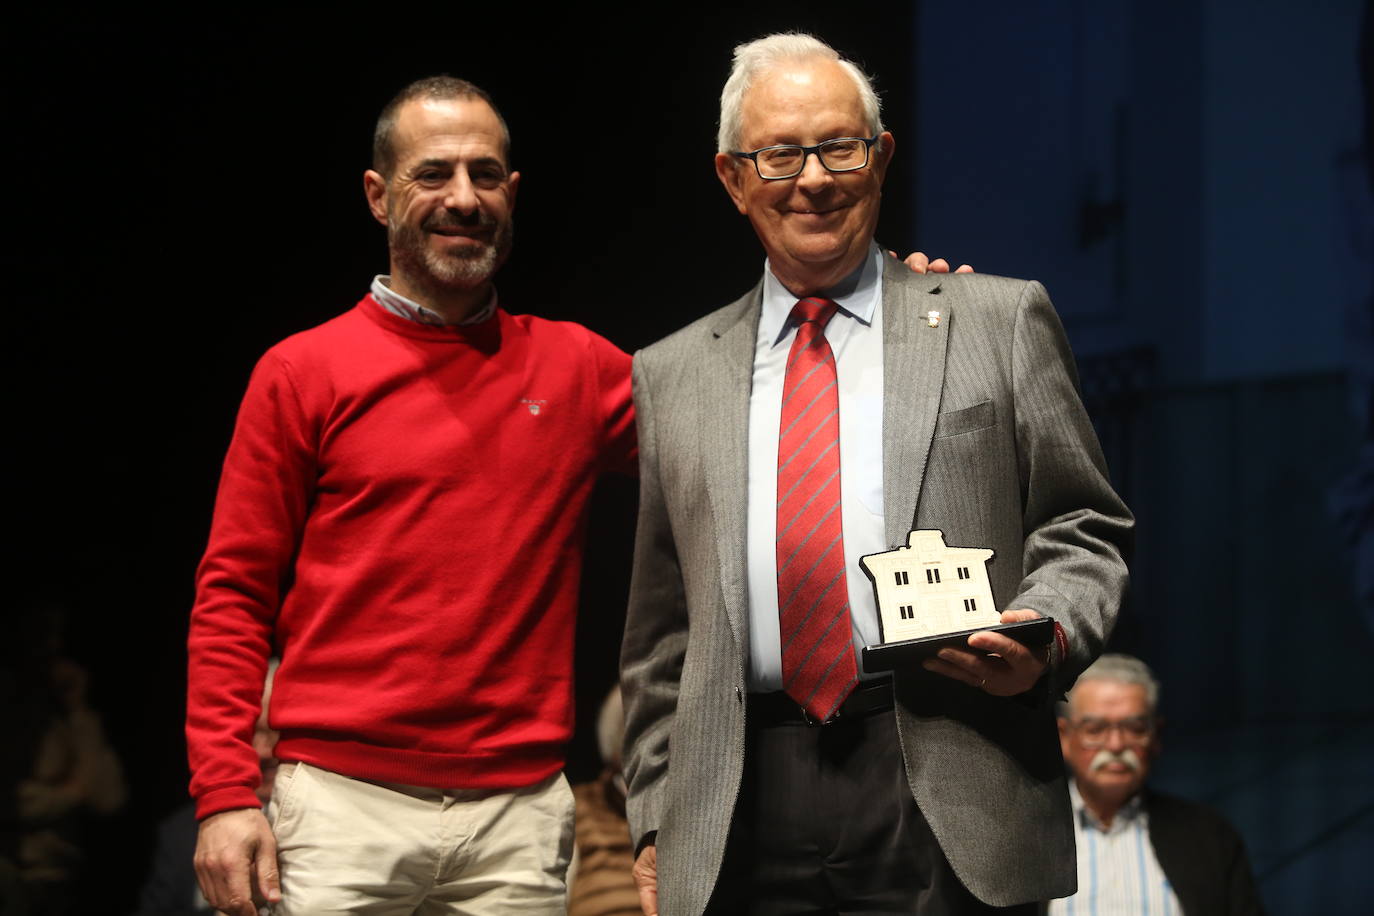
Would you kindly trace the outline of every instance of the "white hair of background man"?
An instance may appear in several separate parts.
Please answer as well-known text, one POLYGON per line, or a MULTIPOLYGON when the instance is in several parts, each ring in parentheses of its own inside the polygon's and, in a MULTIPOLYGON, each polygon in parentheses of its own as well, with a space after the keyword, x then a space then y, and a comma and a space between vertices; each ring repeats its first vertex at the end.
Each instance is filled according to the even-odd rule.
POLYGON ((869 78, 858 66, 842 57, 830 46, 810 35, 802 33, 776 33, 735 47, 732 70, 721 94, 721 109, 718 136, 718 152, 727 153, 739 150, 742 131, 742 105, 744 96, 761 73, 784 62, 817 58, 835 60, 854 79, 859 92, 869 136, 882 133, 881 104, 869 78))
POLYGON ((1156 712, 1160 693, 1160 685, 1149 666, 1136 657, 1120 653, 1106 653, 1101 656, 1080 675, 1068 696, 1071 709, 1074 690, 1080 685, 1089 680, 1104 680, 1133 685, 1138 685, 1144 688, 1148 710, 1151 715, 1156 712))

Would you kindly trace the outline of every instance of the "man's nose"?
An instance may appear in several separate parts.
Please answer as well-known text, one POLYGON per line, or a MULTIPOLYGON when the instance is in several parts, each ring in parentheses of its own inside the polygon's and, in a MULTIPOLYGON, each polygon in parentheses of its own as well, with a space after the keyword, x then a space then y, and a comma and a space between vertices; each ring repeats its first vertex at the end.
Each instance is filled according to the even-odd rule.
POLYGON ((476 194, 476 190, 466 172, 458 169, 446 187, 443 204, 447 209, 469 215, 477 212, 480 207, 480 202, 476 194))
POLYGON ((1113 725, 1108 727, 1105 737, 1104 747, 1116 753, 1120 753, 1127 745, 1124 728, 1119 725, 1113 725))
POLYGON ((800 186, 813 189, 823 187, 833 182, 833 173, 826 169, 821 161, 819 151, 812 151, 804 154, 804 161, 802 170, 796 179, 800 186))

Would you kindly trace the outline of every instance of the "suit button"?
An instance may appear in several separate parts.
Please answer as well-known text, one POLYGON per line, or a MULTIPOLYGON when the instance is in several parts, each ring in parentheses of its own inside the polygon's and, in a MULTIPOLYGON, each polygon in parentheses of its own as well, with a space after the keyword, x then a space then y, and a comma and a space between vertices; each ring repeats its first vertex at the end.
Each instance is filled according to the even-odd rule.
POLYGON ((743 691, 740 686, 736 686, 735 691, 738 702, 743 703, 743 691))

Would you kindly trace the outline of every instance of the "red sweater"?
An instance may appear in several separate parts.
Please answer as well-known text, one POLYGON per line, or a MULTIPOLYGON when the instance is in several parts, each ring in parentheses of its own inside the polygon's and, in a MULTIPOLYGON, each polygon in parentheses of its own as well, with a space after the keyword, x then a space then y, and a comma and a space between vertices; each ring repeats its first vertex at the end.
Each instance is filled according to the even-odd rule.
POLYGON ((258 762, 250 743, 267 657, 280 653, 269 720, 282 733, 276 755, 360 778, 436 787, 509 788, 536 783, 559 770, 571 731, 574 618, 588 497, 600 471, 634 471, 635 452, 629 356, 581 326, 504 313, 473 327, 430 327, 390 314, 368 296, 354 310, 268 350, 253 372, 224 465, 207 552, 200 566, 189 640, 188 747, 199 816, 257 805, 258 762))

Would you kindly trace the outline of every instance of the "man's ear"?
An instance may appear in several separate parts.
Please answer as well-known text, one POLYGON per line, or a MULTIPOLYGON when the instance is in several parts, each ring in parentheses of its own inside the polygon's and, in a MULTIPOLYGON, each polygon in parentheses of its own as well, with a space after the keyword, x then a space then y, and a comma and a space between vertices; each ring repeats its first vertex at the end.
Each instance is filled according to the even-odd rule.
POLYGON ((714 158, 716 174, 737 208, 738 212, 746 216, 748 212, 743 193, 743 182, 746 178, 745 169, 741 167, 741 160, 727 153, 717 153, 714 158))
POLYGON ((509 210, 513 212, 515 204, 520 177, 519 171, 511 171, 507 178, 509 205, 509 210))
POLYGON ((871 152, 870 159, 870 167, 875 171, 880 183, 885 179, 886 170, 892 158, 894 150, 894 140, 891 133, 884 131, 880 135, 871 152))
POLYGON ((383 225, 388 225, 387 188, 387 181, 377 170, 367 169, 364 174, 364 190, 370 211, 376 220, 383 225))
POLYGON ((1061 754, 1067 762, 1070 756, 1069 739, 1070 726, 1067 719, 1060 717, 1057 721, 1058 730, 1061 748, 1061 754))

